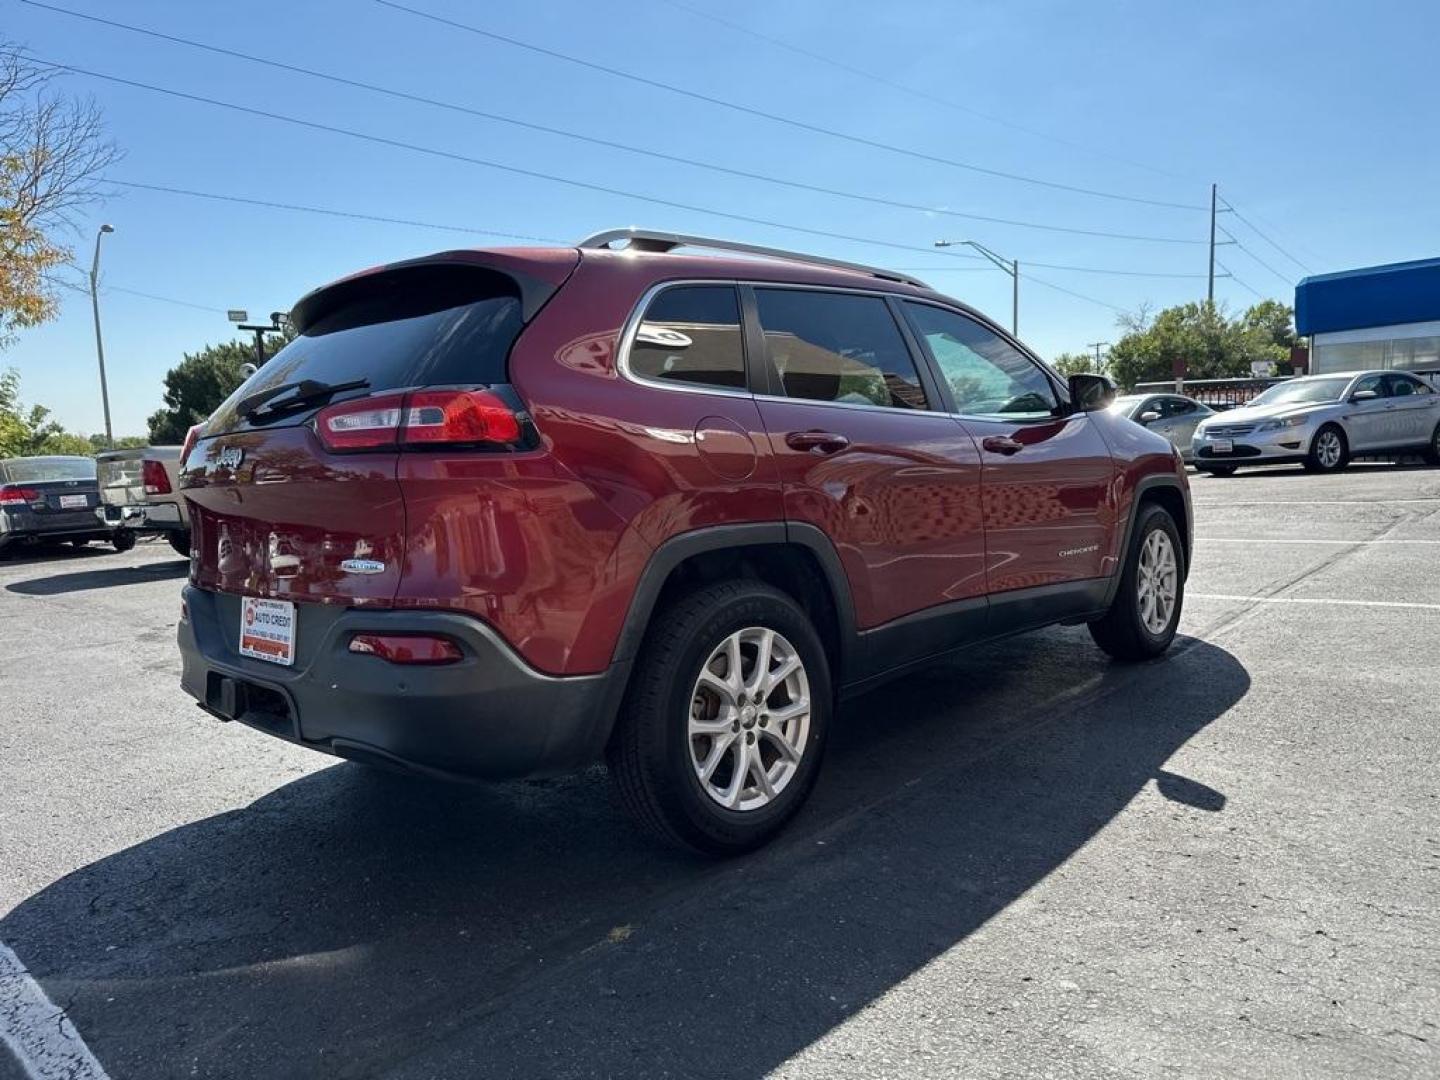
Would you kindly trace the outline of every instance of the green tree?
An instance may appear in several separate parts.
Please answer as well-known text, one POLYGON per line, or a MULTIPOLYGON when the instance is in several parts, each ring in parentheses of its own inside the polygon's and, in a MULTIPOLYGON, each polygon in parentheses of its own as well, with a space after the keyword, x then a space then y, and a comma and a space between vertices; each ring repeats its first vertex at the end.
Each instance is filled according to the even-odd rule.
MULTIPOLYGON (((183 442, 189 427, 205 420, 243 381, 242 365, 255 363, 254 341, 235 340, 216 345, 208 345, 195 354, 185 354, 180 363, 165 375, 164 407, 153 414, 148 420, 150 441, 155 444, 173 444, 183 442)), ((272 336, 267 343, 267 359, 290 335, 272 336)))
MULTIPOLYGON (((80 455, 88 456, 103 448, 103 436, 83 436, 68 432, 53 418, 50 410, 42 405, 23 406, 20 397, 20 378, 17 371, 10 369, 0 373, 0 457, 27 456, 46 454, 80 455)), ((131 438, 121 441, 135 445, 144 445, 146 440, 131 438)))
POLYGON ((101 178, 119 154, 106 139, 97 105, 54 92, 51 70, 26 58, 24 49, 0 39, 0 348, 9 342, 18 330, 45 322, 58 312, 57 273, 73 256, 65 238, 78 222, 78 211, 101 197, 101 178))
POLYGON ((1291 308, 1278 301, 1269 300, 1256 304, 1237 317, 1231 317, 1224 306, 1200 302, 1164 309, 1152 318, 1146 310, 1121 318, 1120 324, 1127 332, 1110 350, 1111 373, 1121 385, 1128 388, 1145 381, 1162 381, 1172 378, 1175 360, 1184 360, 1188 379, 1249 376, 1253 361, 1268 361, 1285 368, 1294 339, 1291 308))
POLYGON ((1098 365, 1093 354, 1086 352, 1065 352, 1056 356, 1051 365, 1059 374, 1067 378, 1071 375, 1088 373, 1105 374, 1107 365, 1103 362, 1098 365))

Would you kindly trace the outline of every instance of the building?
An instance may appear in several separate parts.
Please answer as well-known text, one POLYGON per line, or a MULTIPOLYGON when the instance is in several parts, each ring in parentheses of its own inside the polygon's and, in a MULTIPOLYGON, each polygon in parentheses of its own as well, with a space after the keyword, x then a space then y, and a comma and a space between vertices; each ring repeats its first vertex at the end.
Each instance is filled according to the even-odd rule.
POLYGON ((1395 368, 1431 374, 1440 373, 1440 257, 1306 277, 1295 287, 1295 319, 1297 332, 1311 338, 1310 371, 1315 374, 1377 368, 1395 368))

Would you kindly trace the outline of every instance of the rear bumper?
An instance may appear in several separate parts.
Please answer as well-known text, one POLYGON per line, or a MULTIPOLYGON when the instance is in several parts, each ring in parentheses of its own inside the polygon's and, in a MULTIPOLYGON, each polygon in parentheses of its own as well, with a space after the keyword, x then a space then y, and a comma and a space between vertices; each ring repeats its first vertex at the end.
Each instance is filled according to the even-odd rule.
POLYGON ((39 514, 26 510, 18 512, 6 508, 0 511, 0 549, 16 544, 52 540, 85 539, 108 539, 113 531, 103 521, 98 519, 93 510, 82 510, 63 513, 39 514))
POLYGON ((157 532, 164 533, 189 530, 188 520, 179 504, 172 502, 125 504, 107 503, 96 511, 97 516, 111 527, 123 527, 139 532, 157 532))
POLYGON ((207 711, 316 750, 450 779, 498 779, 563 773, 583 767, 601 757, 628 673, 628 661, 595 676, 555 677, 531 669, 489 626, 469 616, 445 612, 373 611, 298 603, 295 667, 284 667, 238 655, 239 597, 186 586, 184 596, 189 615, 178 627, 183 687, 207 711), (407 666, 347 651, 351 636, 360 632, 441 634, 459 644, 463 660, 443 666, 407 666))

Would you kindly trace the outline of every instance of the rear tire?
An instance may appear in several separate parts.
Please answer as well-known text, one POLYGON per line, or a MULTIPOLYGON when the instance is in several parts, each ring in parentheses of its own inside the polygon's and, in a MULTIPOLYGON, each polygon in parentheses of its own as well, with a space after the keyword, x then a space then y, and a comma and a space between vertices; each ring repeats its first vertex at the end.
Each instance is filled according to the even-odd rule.
POLYGON ((72 546, 78 550, 86 548, 90 541, 84 538, 78 538, 68 541, 72 546))
POLYGON ((1233 475, 1236 471, 1236 467, 1232 466, 1205 466, 1200 471, 1206 472, 1216 477, 1228 477, 1233 475))
POLYGON ((1185 553, 1176 524, 1168 512, 1158 504, 1141 504, 1115 597, 1106 615, 1088 625, 1093 639, 1100 648, 1118 661, 1133 662, 1150 659, 1165 652, 1173 641, 1183 605, 1185 578, 1185 553))
POLYGON ((705 587, 671 603, 656 617, 644 641, 606 757, 621 803, 644 831, 668 843, 716 855, 737 854, 763 845, 793 817, 813 789, 824 748, 832 707, 831 677, 823 646, 810 620, 789 596, 763 583, 742 579, 705 587))
POLYGON ((1348 443, 1343 431, 1334 424, 1326 424, 1316 433, 1304 462, 1304 468, 1308 471, 1316 473, 1334 473, 1342 470, 1348 465, 1350 458, 1348 443))
POLYGON ((1440 424, 1437 424, 1427 448, 1423 453, 1424 461, 1433 466, 1440 466, 1440 424))
POLYGON ((111 538, 111 543, 116 553, 126 553, 136 545, 136 535, 132 530, 122 529, 114 532, 111 538))
POLYGON ((188 559, 191 552, 191 534, 188 530, 168 531, 166 537, 169 544, 177 554, 188 559))

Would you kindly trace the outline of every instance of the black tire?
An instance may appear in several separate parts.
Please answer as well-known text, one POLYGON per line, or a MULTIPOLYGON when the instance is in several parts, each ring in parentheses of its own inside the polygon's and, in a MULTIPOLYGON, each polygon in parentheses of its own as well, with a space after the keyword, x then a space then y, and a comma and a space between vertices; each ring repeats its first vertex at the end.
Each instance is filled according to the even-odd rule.
POLYGON ((1088 625, 1096 645, 1115 659, 1128 662, 1148 660, 1165 652, 1173 642, 1183 606, 1186 571, 1184 550, 1176 524, 1167 510, 1157 504, 1145 503, 1140 506, 1116 593, 1108 613, 1088 625), (1157 633, 1151 630, 1142 619, 1138 587, 1141 552, 1150 535, 1158 530, 1168 537, 1176 562, 1175 599, 1164 629, 1157 633))
POLYGON ((1228 477, 1233 475, 1236 471, 1236 466, 1206 466, 1200 468, 1200 471, 1208 473, 1216 477, 1228 477))
MULTIPOLYGON (((621 803, 643 830, 666 842, 714 855, 737 854, 763 845, 798 811, 815 785, 833 707, 830 671, 822 643, 808 617, 790 597, 764 583, 740 579, 704 587, 673 602, 657 615, 642 646, 606 757, 621 803), (713 651, 732 634, 750 627, 763 627, 783 635, 798 656, 810 688, 810 720, 793 773, 767 804, 748 810, 727 809, 705 792, 691 757, 692 747, 688 727, 696 680, 713 651)), ((740 736, 774 748, 758 730, 746 729, 740 736)))
POLYGON ((132 549, 136 543, 136 536, 133 531, 126 529, 119 529, 112 534, 111 543, 116 552, 123 553, 132 549))
POLYGON ((1324 424, 1312 440, 1311 446, 1304 460, 1304 467, 1307 471, 1315 473, 1335 473, 1344 469, 1350 463, 1350 454, 1346 437, 1340 426, 1333 424, 1324 424), (1333 434, 1339 441, 1339 455, 1330 465, 1325 462, 1321 449, 1321 442, 1328 434, 1333 434))
POLYGON ((1437 424, 1429 443, 1422 455, 1427 464, 1434 466, 1440 466, 1440 424, 1437 424))
POLYGON ((168 543, 177 554, 188 559, 191 552, 191 534, 188 529, 167 531, 166 536, 168 543))
POLYGON ((90 541, 85 538, 78 538, 68 541, 75 549, 83 549, 87 547, 90 541))

